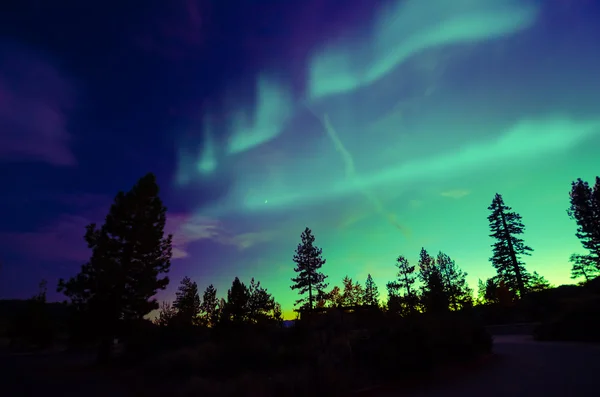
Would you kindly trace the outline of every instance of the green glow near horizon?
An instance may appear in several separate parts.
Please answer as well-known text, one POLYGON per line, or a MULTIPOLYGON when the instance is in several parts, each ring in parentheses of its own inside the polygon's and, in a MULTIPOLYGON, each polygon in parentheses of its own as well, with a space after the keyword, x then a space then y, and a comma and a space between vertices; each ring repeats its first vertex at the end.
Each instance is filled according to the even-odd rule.
MULTIPOLYGON (((257 81, 257 106, 252 116, 242 97, 227 96, 233 105, 228 140, 208 143, 197 153, 180 147, 179 185, 204 184, 203 174, 234 176, 226 195, 212 204, 200 207, 189 227, 201 230, 205 222, 219 220, 219 233, 212 229, 185 261, 206 261, 211 269, 197 269, 174 262, 177 271, 197 279, 200 287, 214 283, 222 296, 236 275, 246 282, 253 276, 272 292, 289 317, 296 294, 288 288, 293 274, 292 256, 305 226, 311 227, 327 261, 323 268, 332 285, 340 285, 345 274, 362 283, 370 272, 383 295, 385 283, 395 277, 394 259, 401 253, 414 263, 422 246, 432 253, 446 252, 466 271, 470 286, 476 290, 477 280, 493 275, 486 210, 496 192, 503 194, 506 204, 522 215, 526 228, 524 239, 536 251, 525 260, 529 271, 537 271, 554 284, 570 283, 568 257, 582 248, 574 235, 576 226, 566 215, 570 182, 579 177, 589 181, 599 173, 600 117, 598 106, 600 58, 585 29, 564 31, 560 40, 549 45, 538 23, 539 13, 532 2, 505 0, 440 0, 438 9, 425 8, 424 2, 408 0, 381 11, 370 36, 363 43, 335 42, 317 49, 311 58, 306 99, 294 101, 287 84, 264 73, 257 81)), ((212 125, 204 134, 223 134, 212 125)), ((171 286, 166 297, 177 287, 171 286)))

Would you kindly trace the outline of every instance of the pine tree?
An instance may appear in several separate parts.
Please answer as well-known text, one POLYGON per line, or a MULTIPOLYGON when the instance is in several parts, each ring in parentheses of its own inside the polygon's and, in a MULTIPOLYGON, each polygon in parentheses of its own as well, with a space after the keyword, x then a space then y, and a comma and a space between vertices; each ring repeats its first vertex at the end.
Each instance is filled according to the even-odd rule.
POLYGON ((180 325, 186 326, 197 325, 199 324, 199 319, 201 308, 201 302, 198 290, 197 283, 192 281, 189 277, 185 276, 182 280, 176 294, 176 298, 173 304, 174 309, 177 311, 176 317, 180 325))
POLYGON ((457 310, 465 305, 469 305, 472 300, 472 291, 469 287, 466 281, 467 273, 461 270, 451 258, 446 254, 440 251, 436 260, 444 286, 447 295, 452 309, 457 310))
POLYGON ((104 361, 110 357, 110 346, 120 320, 138 320, 159 306, 154 297, 158 290, 165 289, 169 281, 167 276, 162 277, 170 268, 172 235, 165 237, 164 232, 167 210, 159 197, 159 189, 154 174, 147 174, 138 181, 128 193, 118 192, 103 225, 99 228, 93 223, 86 227, 85 239, 92 252, 90 260, 81 267, 80 273, 67 281, 59 280, 58 291, 64 293, 83 316, 94 320, 93 328, 101 340, 98 359, 104 361))
POLYGON ((354 292, 354 297, 353 306, 362 306, 363 304, 364 287, 357 281, 354 284, 353 288, 354 292))
POLYGON ((416 279, 416 267, 410 265, 409 261, 404 256, 400 255, 396 261, 396 266, 398 270, 396 281, 388 282, 386 286, 388 291, 388 310, 395 312, 399 311, 411 314, 416 312, 417 296, 414 286, 416 279), (407 310, 402 310, 404 306, 407 310), (392 308, 389 307, 391 303, 392 308))
POLYGON ((368 274, 365 284, 362 301, 364 305, 372 307, 379 307, 379 294, 377 286, 372 278, 371 274, 368 274))
POLYGON ((573 267, 572 274, 578 274, 582 276, 592 274, 596 274, 600 269, 600 177, 596 177, 595 185, 592 189, 588 183, 578 179, 572 183, 572 188, 570 194, 570 207, 567 211, 570 218, 576 221, 577 227, 576 235, 582 245, 589 253, 585 255, 572 256, 573 267))
POLYGON ((359 284, 354 282, 349 276, 345 276, 342 281, 343 287, 343 291, 341 297, 341 307, 351 307, 360 306, 362 299, 362 286, 359 284))
POLYGON ((283 318, 283 314, 281 306, 279 303, 275 302, 273 308, 273 319, 275 323, 278 327, 282 327, 284 322, 283 318))
POLYGON ((301 235, 301 244, 298 245, 293 260, 296 264, 294 270, 298 275, 290 280, 294 283, 291 287, 292 290, 298 290, 299 295, 307 295, 296 301, 296 305, 302 304, 302 308, 312 311, 316 298, 324 294, 327 284, 324 280, 328 277, 319 271, 326 262, 322 257, 322 250, 314 245, 315 238, 308 226, 301 235))
POLYGON ((272 319, 275 305, 275 302, 273 298, 266 289, 261 286, 259 281, 255 281, 252 277, 248 290, 248 320, 252 323, 264 323, 272 319))
POLYGON ((491 237, 497 241, 492 246, 493 250, 493 254, 490 260, 500 278, 514 295, 518 293, 522 298, 526 293, 526 288, 528 281, 529 275, 520 259, 521 255, 529 255, 534 250, 526 245, 522 239, 516 236, 523 234, 525 228, 522 222, 522 217, 505 204, 501 195, 497 193, 488 209, 492 213, 487 217, 490 223, 491 237))
POLYGON ((419 260, 418 264, 419 268, 419 278, 422 283, 422 300, 427 312, 440 312, 448 310, 449 306, 448 296, 445 287, 443 278, 439 268, 436 263, 435 259, 423 248, 422 248, 419 255, 419 260))
POLYGON ((533 292, 537 292, 552 288, 553 287, 544 277, 537 273, 537 271, 534 271, 531 275, 527 286, 528 290, 529 291, 533 292))
POLYGON ((484 282, 480 279, 478 283, 478 296, 480 301, 487 304, 496 303, 497 301, 497 293, 498 285, 497 281, 495 277, 491 277, 484 282))
POLYGON ((600 274, 600 270, 597 263, 591 255, 587 255, 571 254, 569 261, 572 263, 571 276, 572 279, 584 278, 586 283, 600 274))
POLYGON ((328 306, 331 307, 339 307, 343 306, 343 299, 342 295, 341 290, 338 286, 334 286, 329 293, 326 294, 326 298, 328 306))
POLYGON ((201 306, 200 315, 204 324, 209 327, 214 327, 218 323, 219 307, 216 288, 211 284, 204 290, 201 306))
POLYGON ((418 267, 418 279, 422 282, 424 286, 428 284, 431 275, 437 271, 435 262, 435 258, 430 255, 425 248, 422 248, 419 254, 418 267))
POLYGON ((246 285, 237 278, 236 276, 231 287, 227 293, 227 299, 225 303, 224 313, 224 319, 236 323, 241 323, 248 320, 249 308, 248 306, 249 302, 249 291, 246 285))

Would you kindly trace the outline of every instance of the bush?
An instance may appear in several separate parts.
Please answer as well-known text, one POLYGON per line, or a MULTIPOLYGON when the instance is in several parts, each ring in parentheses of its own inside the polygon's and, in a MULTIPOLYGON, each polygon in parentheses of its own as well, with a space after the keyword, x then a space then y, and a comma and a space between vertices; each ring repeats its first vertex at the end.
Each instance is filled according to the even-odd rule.
POLYGON ((150 380, 141 383, 152 384, 152 389, 143 395, 158 395, 167 390, 174 395, 249 396, 302 396, 316 394, 335 396, 383 382, 400 380, 415 374, 425 373, 436 365, 468 359, 476 355, 491 351, 492 340, 488 333, 469 316, 460 312, 434 316, 418 316, 407 320, 391 316, 375 326, 361 329, 349 329, 332 322, 333 326, 305 327, 286 329, 263 329, 250 327, 224 332, 217 338, 194 346, 168 351, 145 362, 140 378, 150 380), (157 380, 164 386, 158 387, 157 380))

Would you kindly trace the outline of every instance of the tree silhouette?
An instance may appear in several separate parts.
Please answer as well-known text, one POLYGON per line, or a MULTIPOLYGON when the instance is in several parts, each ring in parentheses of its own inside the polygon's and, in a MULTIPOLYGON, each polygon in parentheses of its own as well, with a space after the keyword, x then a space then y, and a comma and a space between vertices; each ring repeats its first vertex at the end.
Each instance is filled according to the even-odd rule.
POLYGON ((327 305, 328 303, 329 307, 336 307, 343 306, 343 299, 341 290, 338 286, 334 286, 329 293, 326 294, 327 305))
POLYGON ((531 275, 531 276, 528 283, 528 290, 533 292, 537 292, 552 288, 553 286, 542 276, 537 273, 537 271, 534 271, 531 275))
POLYGON ((198 325, 199 323, 199 317, 201 309, 201 302, 198 290, 197 283, 193 281, 188 277, 186 276, 181 281, 176 294, 176 298, 173 304, 174 309, 177 311, 176 317, 178 321, 179 325, 185 326, 198 325))
POLYGON ((419 271, 418 276, 422 284, 422 299, 426 309, 429 312, 441 312, 447 310, 449 306, 448 297, 446 292, 443 278, 439 268, 436 263, 435 259, 423 248, 422 248, 419 255, 418 267, 419 271))
POLYGON ((526 293, 526 289, 529 275, 520 259, 521 255, 529 255, 534 250, 526 245, 522 239, 516 236, 523 234, 525 228, 522 222, 522 217, 505 204, 501 195, 497 193, 488 209, 492 213, 487 217, 490 223, 491 237, 497 241, 492 246, 493 250, 493 254, 490 259, 499 276, 514 294, 518 293, 522 298, 526 293))
POLYGON ((572 183, 570 195, 570 207, 567 211, 570 218, 576 221, 577 227, 576 235, 582 245, 589 253, 585 256, 582 255, 572 256, 573 267, 572 274, 577 274, 579 277, 594 274, 600 271, 600 177, 596 176, 595 184, 592 189, 588 183, 580 179, 572 183))
POLYGON ((203 294, 201 306, 200 315, 202 319, 203 324, 210 327, 214 327, 218 323, 219 315, 219 305, 217 295, 217 290, 211 283, 205 290, 203 294))
POLYGON ((461 270, 451 258, 446 254, 440 251, 438 254, 436 261, 444 285, 444 289, 447 295, 452 309, 457 310, 461 307, 470 303, 472 299, 472 291, 469 287, 466 281, 467 273, 461 270))
POLYGON ((372 274, 368 274, 365 284, 362 301, 364 305, 374 307, 379 307, 379 295, 378 288, 373 279, 371 275, 372 274))
POLYGON ((386 284, 388 295, 388 310, 395 312, 405 312, 408 314, 416 313, 417 295, 414 286, 417 276, 415 266, 411 266, 408 260, 404 256, 400 255, 396 260, 396 266, 398 270, 397 279, 386 284))
POLYGON ((164 327, 168 326, 171 324, 177 313, 177 312, 169 302, 163 301, 161 304, 158 314, 154 322, 156 325, 164 327))
POLYGON ((249 300, 249 291, 246 285, 237 278, 236 276, 231 287, 228 291, 223 313, 225 321, 230 321, 234 323, 240 323, 245 322, 248 318, 249 306, 248 308, 249 300))
POLYGON ((360 284, 354 282, 350 277, 346 275, 342 281, 343 287, 341 298, 341 306, 346 307, 352 307, 361 305, 363 290, 360 284))
POLYGON ((306 295, 296 301, 295 305, 302 305, 301 308, 306 308, 311 311, 314 307, 315 298, 323 296, 328 284, 324 281, 328 277, 319 271, 326 262, 322 257, 322 250, 314 245, 315 238, 311 231, 307 226, 301 235, 301 242, 298 246, 294 255, 293 260, 296 264, 294 270, 298 275, 290 280, 294 283, 291 287, 292 290, 298 290, 299 295, 306 295))
POLYGON ((159 189, 154 174, 147 174, 138 181, 128 193, 118 192, 103 225, 99 228, 93 223, 86 227, 85 239, 92 252, 90 260, 81 267, 80 273, 67 281, 59 280, 58 291, 64 293, 78 310, 90 314, 85 317, 93 319, 95 328, 101 340, 98 357, 103 362, 110 357, 110 347, 120 320, 138 320, 159 306, 154 297, 158 290, 165 289, 169 281, 168 277, 159 277, 169 271, 170 265, 172 235, 164 237, 164 230, 167 210, 159 197, 159 189))
POLYGON ((248 320, 252 323, 265 323, 274 317, 275 302, 273 297, 268 293, 266 289, 261 286, 259 281, 255 281, 252 277, 248 290, 248 320))
POLYGON ((273 319, 276 325, 280 327, 282 327, 284 322, 283 317, 283 312, 280 304, 276 302, 275 301, 273 308, 273 319))
POLYGON ((586 255, 572 254, 569 259, 572 264, 571 275, 571 279, 577 279, 583 277, 586 283, 600 274, 600 270, 595 259, 592 255, 586 255))

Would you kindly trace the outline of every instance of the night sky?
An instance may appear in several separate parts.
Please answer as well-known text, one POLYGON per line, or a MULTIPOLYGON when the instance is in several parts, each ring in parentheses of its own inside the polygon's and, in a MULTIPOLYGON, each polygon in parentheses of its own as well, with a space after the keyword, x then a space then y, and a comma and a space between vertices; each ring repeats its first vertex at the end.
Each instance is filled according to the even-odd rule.
POLYGON ((524 218, 526 243, 536 250, 525 264, 555 284, 570 282, 569 254, 582 251, 566 212, 571 181, 579 177, 591 181, 600 169, 600 6, 593 0, 284 0, 55 1, 9 0, 0 4, 0 298, 25 298, 34 294, 41 279, 48 279, 50 300, 63 299, 53 290, 58 278, 73 276, 90 255, 83 238, 85 224, 102 221, 116 192, 130 188, 146 172, 156 173, 168 211, 168 231, 175 235, 170 287, 158 297, 170 301, 180 280, 187 274, 203 289, 212 282, 222 296, 235 276, 259 279, 289 313, 297 293, 289 288, 294 266, 292 256, 305 226, 311 227, 327 261, 323 268, 333 286, 347 274, 361 283, 370 272, 382 292, 395 273, 395 258, 402 253, 414 262, 422 245, 434 254, 443 249, 467 272, 470 285, 493 275, 487 209, 496 191, 524 218))

